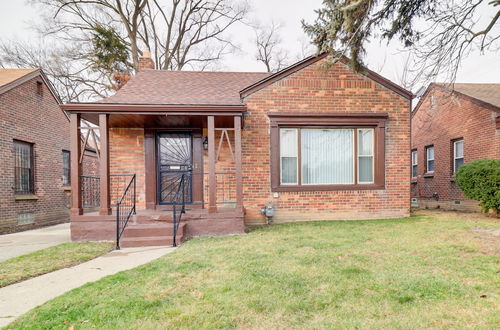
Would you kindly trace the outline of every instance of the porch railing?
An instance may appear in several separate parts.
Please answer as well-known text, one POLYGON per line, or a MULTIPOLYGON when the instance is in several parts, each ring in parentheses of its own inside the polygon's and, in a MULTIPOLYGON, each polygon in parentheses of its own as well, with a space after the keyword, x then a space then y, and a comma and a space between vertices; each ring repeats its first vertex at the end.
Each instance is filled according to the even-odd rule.
MULTIPOLYGON (((81 175, 81 192, 82 208, 88 209, 100 207, 100 175, 81 175)), ((110 196, 111 206, 114 207, 122 196, 123 193, 134 174, 110 174, 110 196)))
POLYGON ((182 215, 185 213, 185 200, 186 190, 185 192, 186 184, 186 174, 182 174, 176 191, 174 197, 172 201, 173 223, 173 246, 176 247, 177 245, 177 235, 182 215))
POLYGON ((126 227, 131 216, 136 213, 136 178, 135 174, 134 174, 125 189, 121 197, 116 204, 116 249, 119 250, 120 248, 120 239, 126 227))
POLYGON ((98 175, 81 175, 81 203, 83 208, 95 208, 99 207, 100 203, 100 179, 98 175))

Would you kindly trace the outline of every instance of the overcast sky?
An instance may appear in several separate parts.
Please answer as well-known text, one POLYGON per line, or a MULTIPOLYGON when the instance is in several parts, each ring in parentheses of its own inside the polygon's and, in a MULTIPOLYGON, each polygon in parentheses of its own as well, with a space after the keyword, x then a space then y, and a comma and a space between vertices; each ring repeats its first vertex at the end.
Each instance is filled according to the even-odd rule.
MULTIPOLYGON (((304 40, 308 40, 301 27, 301 18, 311 23, 316 17, 314 10, 321 6, 322 0, 249 0, 252 10, 250 15, 253 19, 257 19, 263 24, 269 24, 272 20, 283 25, 282 33, 283 45, 291 54, 291 58, 295 60, 301 51, 304 40)), ((36 22, 38 18, 36 9, 31 7, 22 0, 9 1, 3 0, 0 16, 0 38, 32 40, 37 41, 37 35, 31 28, 32 22, 36 22)), ((385 43, 373 42, 369 46, 366 61, 368 67, 395 82, 399 83, 405 57, 400 52, 401 47, 395 43, 387 47, 385 43)), ((500 83, 500 54, 481 55, 476 53, 471 55, 463 62, 457 77, 457 82, 471 82, 500 83)), ((264 71, 264 65, 255 61, 255 50, 252 43, 253 33, 247 26, 237 26, 231 32, 232 39, 240 46, 241 51, 226 57, 221 66, 221 70, 228 71, 264 71)), ((481 13, 486 16, 492 13, 481 13)))

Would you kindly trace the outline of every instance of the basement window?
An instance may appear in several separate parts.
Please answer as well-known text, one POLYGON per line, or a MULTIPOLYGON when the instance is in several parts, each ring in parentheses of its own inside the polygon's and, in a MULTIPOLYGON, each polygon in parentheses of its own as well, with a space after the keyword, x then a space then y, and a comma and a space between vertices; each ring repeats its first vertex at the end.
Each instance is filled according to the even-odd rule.
POLYGON ((18 225, 25 225, 34 223, 34 214, 32 213, 20 213, 22 214, 18 214, 18 225))

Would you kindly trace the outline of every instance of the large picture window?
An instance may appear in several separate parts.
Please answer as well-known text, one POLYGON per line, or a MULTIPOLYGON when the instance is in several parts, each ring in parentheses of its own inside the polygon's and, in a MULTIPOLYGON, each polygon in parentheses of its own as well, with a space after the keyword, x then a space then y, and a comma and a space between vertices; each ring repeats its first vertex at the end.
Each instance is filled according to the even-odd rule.
POLYGON ((354 173, 353 142, 354 138, 352 129, 301 129, 301 156, 302 178, 301 182, 303 185, 316 184, 354 184, 354 173))
POLYGON ((21 141, 14 140, 13 147, 14 145, 14 187, 15 193, 20 194, 34 194, 34 177, 33 144, 21 141))
MULTIPOLYGON (((312 125, 307 121, 302 125, 292 124, 299 120, 296 116, 284 121, 283 125, 275 125, 271 128, 272 152, 278 154, 272 156, 272 189, 276 191, 355 189, 381 189, 384 185, 383 128, 378 127, 385 121, 378 118, 359 123, 363 125, 328 125, 331 121, 328 117, 319 119, 317 124, 312 125), (382 142, 377 146, 377 140, 382 142)), ((278 123, 283 119, 271 117, 277 115, 269 113, 273 123, 278 123)))
POLYGON ((304 185, 356 184, 354 183, 369 184, 373 183, 374 171, 374 128, 352 129, 337 129, 323 128, 319 129, 301 128, 280 128, 280 154, 281 172, 280 179, 282 185, 295 185, 299 182, 304 185), (357 134, 357 145, 355 145, 355 134, 357 134), (299 162, 301 168, 299 181, 299 162), (357 171, 357 180, 354 172, 357 171), (301 157, 299 158, 299 148, 301 157), (354 167, 357 162, 357 168, 354 167))

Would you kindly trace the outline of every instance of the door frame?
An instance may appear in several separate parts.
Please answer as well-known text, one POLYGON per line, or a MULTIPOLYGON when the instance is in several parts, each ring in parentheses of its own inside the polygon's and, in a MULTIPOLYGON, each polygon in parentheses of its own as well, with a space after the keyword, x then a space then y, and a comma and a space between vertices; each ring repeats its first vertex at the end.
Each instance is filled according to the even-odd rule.
POLYGON ((173 203, 163 202, 161 200, 161 167, 159 153, 160 149, 160 145, 159 141, 162 134, 185 134, 189 136, 190 142, 190 160, 189 164, 192 170, 182 170, 162 171, 165 172, 177 173, 185 172, 189 172, 191 182, 189 186, 189 201, 186 201, 185 204, 193 204, 193 189, 192 178, 194 158, 193 151, 193 132, 189 130, 157 130, 155 135, 156 153, 155 161, 156 163, 156 191, 157 189, 156 197, 156 201, 157 205, 173 205, 173 203))
POLYGON ((192 153, 194 166, 193 167, 193 173, 196 173, 193 178, 192 191, 193 202, 191 208, 204 208, 204 185, 203 174, 205 151, 203 147, 203 128, 191 127, 189 128, 177 128, 173 129, 165 128, 144 128, 144 135, 145 177, 145 207, 150 210, 161 209, 169 209, 167 205, 159 205, 158 202, 157 158, 157 132, 191 132, 193 137, 192 141, 193 145, 192 153))

